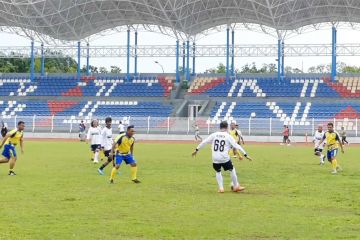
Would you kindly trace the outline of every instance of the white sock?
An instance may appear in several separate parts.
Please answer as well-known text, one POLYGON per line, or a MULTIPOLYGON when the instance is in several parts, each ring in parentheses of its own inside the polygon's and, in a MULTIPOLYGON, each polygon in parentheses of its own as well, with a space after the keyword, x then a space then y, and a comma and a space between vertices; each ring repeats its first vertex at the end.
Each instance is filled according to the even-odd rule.
POLYGON ((223 178, 221 172, 216 172, 216 178, 218 183, 219 189, 224 189, 223 184, 223 178))
POLYGON ((233 169, 230 173, 230 174, 232 181, 232 186, 237 187, 239 185, 237 176, 235 168, 233 168, 233 169))
POLYGON ((94 155, 94 162, 97 163, 99 162, 98 157, 99 157, 99 153, 97 150, 94 155))
POLYGON ((323 162, 323 159, 324 155, 322 153, 320 156, 320 161, 323 162))

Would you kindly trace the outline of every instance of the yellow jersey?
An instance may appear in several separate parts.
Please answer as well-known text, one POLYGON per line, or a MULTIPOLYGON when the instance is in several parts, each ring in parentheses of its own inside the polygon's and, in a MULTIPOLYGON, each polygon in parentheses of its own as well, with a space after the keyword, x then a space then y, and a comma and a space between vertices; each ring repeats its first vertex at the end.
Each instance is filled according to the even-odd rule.
POLYGON ((326 139, 326 143, 329 151, 330 150, 336 149, 340 146, 339 145, 340 138, 338 133, 334 131, 335 132, 331 132, 327 131, 328 132, 325 132, 323 139, 326 139))
POLYGON ((232 130, 229 131, 229 132, 232 137, 233 137, 236 142, 240 141, 239 140, 239 135, 236 129, 232 130))
POLYGON ((126 155, 131 154, 131 148, 133 145, 135 141, 135 138, 133 137, 129 137, 125 134, 122 134, 117 137, 116 137, 115 141, 117 144, 117 151, 119 154, 126 155))
POLYGON ((5 144, 11 144, 15 146, 20 143, 21 138, 22 140, 23 135, 23 131, 19 131, 18 129, 14 129, 10 131, 9 130, 8 134, 6 134, 11 136, 6 140, 5 144))

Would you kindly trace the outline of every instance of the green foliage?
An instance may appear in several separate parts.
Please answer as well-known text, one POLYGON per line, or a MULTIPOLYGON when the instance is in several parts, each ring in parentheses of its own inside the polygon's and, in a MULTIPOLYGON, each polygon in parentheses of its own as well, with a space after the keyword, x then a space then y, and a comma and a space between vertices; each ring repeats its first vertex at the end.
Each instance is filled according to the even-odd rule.
POLYGON ((248 188, 242 193, 233 193, 229 191, 230 178, 228 172, 223 174, 226 190, 225 194, 218 194, 214 171, 212 167, 210 147, 203 148, 195 159, 189 156, 197 144, 160 144, 140 143, 135 146, 135 157, 139 165, 138 177, 143 182, 137 186, 130 181, 130 166, 122 165, 114 186, 108 183, 111 167, 106 168, 106 176, 99 176, 96 170, 98 166, 90 162, 89 145, 83 143, 65 142, 30 142, 25 140, 25 155, 19 154, 16 168, 17 176, 13 177, 7 176, 8 164, 0 164, 0 193, 2 204, 0 219, 0 239, 175 239, 350 239, 357 239, 360 231, 359 219, 360 211, 359 199, 360 163, 356 146, 349 147, 344 155, 340 154, 338 159, 345 171, 335 176, 330 174, 330 164, 320 167, 318 158, 313 156, 313 146, 300 146, 284 147, 277 145, 244 145, 253 158, 253 162, 233 160, 238 173, 240 183, 248 188))

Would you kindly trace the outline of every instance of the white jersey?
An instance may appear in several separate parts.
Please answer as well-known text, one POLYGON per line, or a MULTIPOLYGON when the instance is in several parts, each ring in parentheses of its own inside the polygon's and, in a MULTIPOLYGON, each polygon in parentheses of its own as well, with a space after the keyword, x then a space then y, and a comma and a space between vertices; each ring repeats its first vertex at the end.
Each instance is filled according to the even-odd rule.
POLYGON ((101 133, 102 141, 101 146, 105 149, 103 150, 107 151, 112 149, 113 142, 112 133, 112 128, 108 128, 106 127, 104 128, 103 128, 101 133))
POLYGON ((87 134, 87 140, 91 140, 91 145, 101 145, 102 141, 101 132, 101 128, 99 127, 93 128, 95 127, 90 127, 87 134))
POLYGON ((319 143, 323 140, 325 132, 323 130, 322 132, 316 131, 314 135, 313 141, 314 139, 315 148, 323 149, 326 143, 326 141, 324 141, 319 147, 319 143))
POLYGON ((125 132, 125 126, 123 124, 119 124, 119 127, 118 125, 119 132, 125 132))
POLYGON ((246 155, 246 153, 244 149, 239 145, 238 145, 228 132, 224 132, 220 131, 215 133, 214 133, 200 143, 197 148, 198 150, 207 144, 210 143, 212 144, 212 157, 213 163, 225 163, 229 161, 230 159, 229 152, 231 148, 232 147, 239 150, 245 155, 246 155))

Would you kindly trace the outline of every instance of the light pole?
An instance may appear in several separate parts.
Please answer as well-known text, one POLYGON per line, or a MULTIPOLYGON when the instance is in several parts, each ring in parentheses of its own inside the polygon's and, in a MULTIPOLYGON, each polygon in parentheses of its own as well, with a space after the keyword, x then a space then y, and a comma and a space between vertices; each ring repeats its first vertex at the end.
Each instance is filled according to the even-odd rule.
POLYGON ((155 61, 155 64, 158 64, 161 68, 162 70, 163 75, 164 73, 164 69, 162 64, 161 64, 157 61, 155 61))

